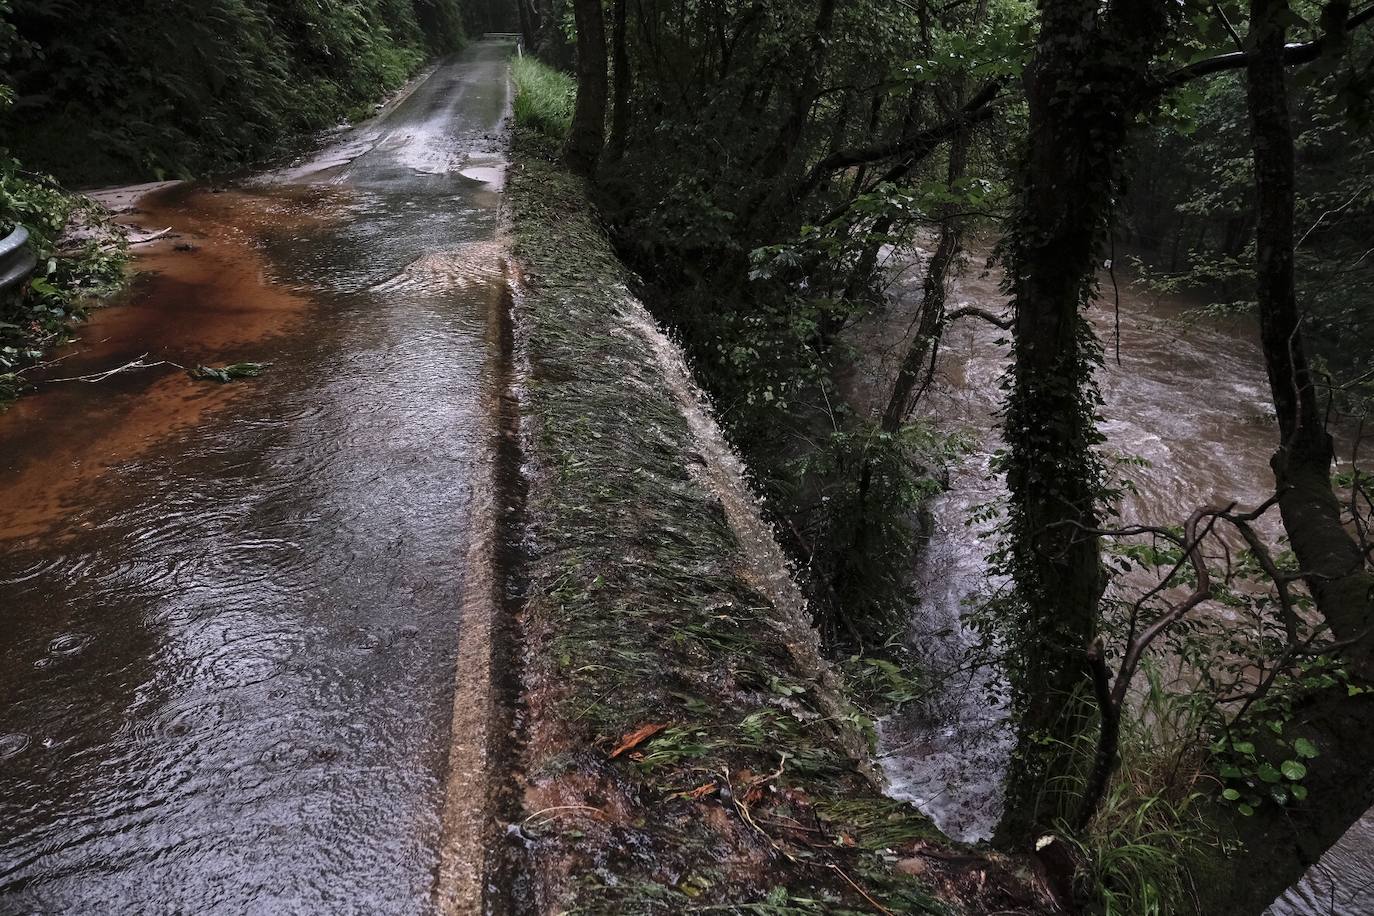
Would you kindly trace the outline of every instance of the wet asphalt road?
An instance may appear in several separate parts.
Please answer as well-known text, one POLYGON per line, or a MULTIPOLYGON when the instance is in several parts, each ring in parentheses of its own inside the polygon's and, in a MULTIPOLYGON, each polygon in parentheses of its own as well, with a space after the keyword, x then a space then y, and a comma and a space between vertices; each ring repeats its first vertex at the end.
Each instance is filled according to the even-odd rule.
POLYGON ((443 65, 400 104, 301 165, 224 189, 173 187, 144 202, 145 218, 175 225, 191 252, 160 248, 143 259, 157 274, 140 280, 127 305, 97 315, 63 371, 115 365, 142 353, 182 363, 272 362, 261 378, 211 389, 170 368, 120 375, 103 384, 54 383, 0 419, 0 913, 421 913, 433 911, 456 664, 474 495, 490 459, 503 271, 496 232, 510 45, 483 41, 443 65))

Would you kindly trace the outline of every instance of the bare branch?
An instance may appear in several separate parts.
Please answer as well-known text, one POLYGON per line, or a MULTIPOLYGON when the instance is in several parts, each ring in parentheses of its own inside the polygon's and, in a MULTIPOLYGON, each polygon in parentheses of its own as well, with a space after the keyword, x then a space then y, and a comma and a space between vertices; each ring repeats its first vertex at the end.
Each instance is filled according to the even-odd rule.
POLYGON ((828 174, 842 169, 897 157, 907 161, 915 161, 930 155, 940 144, 968 126, 989 119, 995 110, 994 104, 1007 83, 1004 79, 994 79, 984 86, 951 119, 915 134, 867 147, 841 149, 822 159, 814 165, 795 193, 795 199, 804 198, 822 182, 828 174))
POLYGON ((166 360, 149 363, 145 361, 149 354, 145 353, 134 360, 122 365, 106 371, 79 376, 43 380, 47 383, 70 382, 97 383, 122 372, 170 366, 185 370, 184 366, 166 360))
POLYGON ((1013 318, 998 316, 985 310, 972 306, 965 306, 948 313, 945 317, 945 322, 948 323, 963 317, 975 317, 994 325, 1004 330, 1010 330, 1013 325, 1013 318))

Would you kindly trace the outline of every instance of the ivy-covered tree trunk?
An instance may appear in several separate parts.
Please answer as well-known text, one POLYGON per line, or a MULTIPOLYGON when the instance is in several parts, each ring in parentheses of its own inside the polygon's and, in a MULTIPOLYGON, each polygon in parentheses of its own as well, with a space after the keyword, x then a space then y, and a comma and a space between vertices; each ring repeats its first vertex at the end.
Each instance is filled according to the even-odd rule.
POLYGON ((577 55, 576 63, 577 89, 573 117, 564 148, 564 159, 569 168, 579 175, 592 176, 603 150, 608 89, 607 56, 604 20, 601 0, 573 0, 577 55))
POLYGON ((1099 478, 1092 450, 1098 439, 1093 373, 1100 349, 1081 314, 1094 292, 1095 259, 1110 197, 1115 151, 1098 147, 1091 119, 1067 103, 1084 80, 1077 70, 1082 43, 1091 41, 1095 2, 1072 1, 1043 3, 1042 34, 1026 81, 1030 134, 1021 176, 1021 197, 1009 238, 1008 277, 1015 308, 1015 362, 1005 422, 1010 516, 1010 557, 1018 619, 1010 635, 1010 664, 1018 738, 1001 832, 1008 840, 1025 841, 1071 809, 1053 780, 1068 776, 1073 747, 1084 727, 1090 683, 1084 650, 1096 634, 1099 602, 1104 585, 1098 537, 1084 530, 1098 528, 1099 478))
POLYGON ((1094 448, 1101 438, 1096 422, 1099 396, 1093 379, 1101 348, 1082 313, 1095 295, 1097 265, 1106 235, 1127 131, 1146 98, 1146 69, 1169 27, 1168 12, 1144 0, 1102 6, 1097 0, 1041 0, 1041 33, 1024 81, 1029 111, 1029 138, 1021 166, 1019 196, 1003 251, 1014 308, 1014 364, 1004 423, 1008 449, 1005 467, 1010 495, 1007 564, 1016 589, 1003 629, 1018 737, 999 834, 1005 841, 1024 842, 1072 812, 1079 790, 1080 741, 1093 722, 1092 689, 1086 651, 1097 632, 1100 600, 1105 583, 1098 535, 1101 480, 1094 448))

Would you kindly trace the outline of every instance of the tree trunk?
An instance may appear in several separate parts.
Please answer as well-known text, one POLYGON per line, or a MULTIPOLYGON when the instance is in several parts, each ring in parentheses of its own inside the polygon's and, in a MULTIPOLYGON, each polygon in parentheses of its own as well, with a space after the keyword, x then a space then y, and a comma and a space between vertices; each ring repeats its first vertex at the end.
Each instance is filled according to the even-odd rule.
POLYGON ((787 107, 782 121, 771 143, 760 158, 755 169, 761 185, 740 210, 741 224, 751 228, 761 216, 785 207, 788 185, 786 178, 790 165, 800 161, 798 155, 810 113, 819 92, 826 59, 827 39, 832 28, 838 0, 819 0, 818 10, 804 57, 800 62, 802 68, 787 98, 787 107))
POLYGON ((573 0, 574 15, 577 40, 577 90, 573 117, 563 153, 565 162, 574 173, 588 177, 593 175, 603 149, 608 88, 606 42, 601 0, 573 0))
MULTIPOLYGON (((885 408, 881 426, 886 432, 896 432, 907 419, 918 397, 922 380, 928 376, 927 366, 933 359, 944 328, 948 275, 961 250, 962 224, 958 203, 947 203, 941 206, 940 237, 924 278, 919 327, 902 364, 885 408)), ((964 126, 951 139, 947 170, 947 184, 951 192, 964 177, 972 136, 972 127, 964 126)), ((955 81, 951 111, 957 111, 965 105, 965 82, 962 76, 955 81)), ((970 34, 976 33, 987 13, 988 0, 979 0, 970 23, 970 34)))
POLYGON ((1005 467, 1011 499, 1008 516, 1008 568, 1015 585, 1015 605, 1005 634, 1018 742, 1009 776, 1000 839, 1023 843, 1073 811, 1080 788, 1081 740, 1092 724, 1092 681, 1086 653, 1096 633, 1104 578, 1097 535, 1100 470, 1093 449, 1101 438, 1096 421, 1098 396, 1093 378, 1101 348, 1081 312, 1096 294, 1096 268, 1106 235, 1128 129, 1146 98, 1147 67, 1170 27, 1167 5, 1148 2, 1101 4, 1094 0, 1042 0, 1040 36, 1025 79, 1029 116, 1028 146, 1021 165, 1020 193, 1003 254, 1014 305, 1014 366, 1004 422, 1008 451, 1005 467))
POLYGON ((1014 640, 1021 656, 1010 672, 1016 692, 1018 747, 1007 790, 1007 811, 1001 829, 1006 838, 1025 841, 1069 812, 1069 801, 1052 781, 1070 775, 1072 748, 1085 726, 1088 671, 1084 652, 1096 633, 1099 601, 1104 585, 1098 538, 1082 530, 1097 528, 1098 473, 1091 452, 1098 439, 1091 393, 1099 348, 1080 312, 1092 295, 1097 238, 1108 195, 1087 191, 1102 164, 1083 154, 1089 143, 1087 124, 1073 123, 1066 107, 1055 105, 1059 81, 1072 74, 1071 65, 1044 43, 1027 81, 1031 137, 1024 173, 1023 199, 1013 232, 1017 249, 1010 279, 1015 304, 1013 385, 1004 422, 1009 448, 1007 482, 1011 497, 1012 572, 1023 619, 1014 640))
POLYGON ((820 0, 817 14, 808 45, 802 73, 790 95, 787 113, 772 146, 764 158, 760 171, 765 178, 781 174, 796 151, 802 137, 810 111, 818 93, 825 63, 827 42, 833 23, 837 0, 820 0))
POLYGON ((1353 639, 1367 632, 1374 622, 1371 594, 1374 584, 1358 546, 1341 522, 1341 508, 1330 479, 1333 450, 1307 356, 1294 279, 1294 146, 1283 58, 1284 28, 1279 16, 1288 9, 1286 0, 1252 0, 1253 53, 1247 72, 1258 208, 1256 277, 1262 344, 1281 437, 1280 445, 1272 459, 1285 529, 1321 614, 1338 639, 1353 639))
MULTIPOLYGON (((1284 66, 1286 0, 1251 0, 1250 56, 1246 76, 1258 203, 1256 279, 1262 343, 1282 442, 1272 459, 1284 526, 1321 615, 1337 639, 1356 641, 1343 650, 1351 672, 1368 680, 1374 670, 1374 650, 1365 636, 1374 618, 1371 596, 1374 582, 1357 547, 1341 523, 1340 508, 1331 486, 1332 447, 1307 359, 1294 280, 1294 146, 1284 66)), ((1307 737, 1320 749, 1320 756, 1308 762, 1307 803, 1286 808, 1266 804, 1248 819, 1221 812, 1245 847, 1241 859, 1214 863, 1226 881, 1200 881, 1206 913, 1258 914, 1294 881, 1374 803, 1374 700, 1368 695, 1349 697, 1343 685, 1304 700, 1284 730, 1286 738, 1307 737)))
MULTIPOLYGON (((949 271, 957 258, 961 247, 961 230, 948 219, 942 223, 938 245, 930 260, 924 280, 919 323, 916 333, 905 355, 883 414, 881 428, 889 433, 899 430, 915 406, 918 386, 925 375, 927 365, 937 347, 944 322, 947 280, 949 271)), ((951 151, 951 173, 955 169, 951 151)))
POLYGON ((605 156, 607 162, 616 162, 622 158, 627 144, 630 124, 630 93, 632 77, 627 46, 627 0, 614 0, 613 13, 612 52, 613 78, 611 129, 605 156))
POLYGON ((538 30, 535 24, 528 0, 516 0, 519 25, 524 49, 532 53, 536 46, 536 35, 538 30))

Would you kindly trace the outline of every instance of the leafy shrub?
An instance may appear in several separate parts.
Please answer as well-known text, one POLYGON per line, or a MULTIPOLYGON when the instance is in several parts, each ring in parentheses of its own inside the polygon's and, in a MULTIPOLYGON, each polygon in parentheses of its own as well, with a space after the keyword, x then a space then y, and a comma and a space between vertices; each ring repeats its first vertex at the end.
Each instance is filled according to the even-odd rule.
POLYGON ((122 235, 110 228, 105 212, 91 200, 64 192, 50 179, 40 176, 30 178, 21 172, 17 162, 0 150, 0 236, 6 235, 19 223, 29 230, 31 243, 38 257, 38 267, 27 283, 0 295, 0 407, 23 387, 21 371, 42 357, 45 348, 64 341, 70 321, 82 316, 91 297, 113 290, 122 280, 126 256, 122 235), (95 231, 95 237, 78 245, 62 244, 63 235, 73 218, 95 231))

